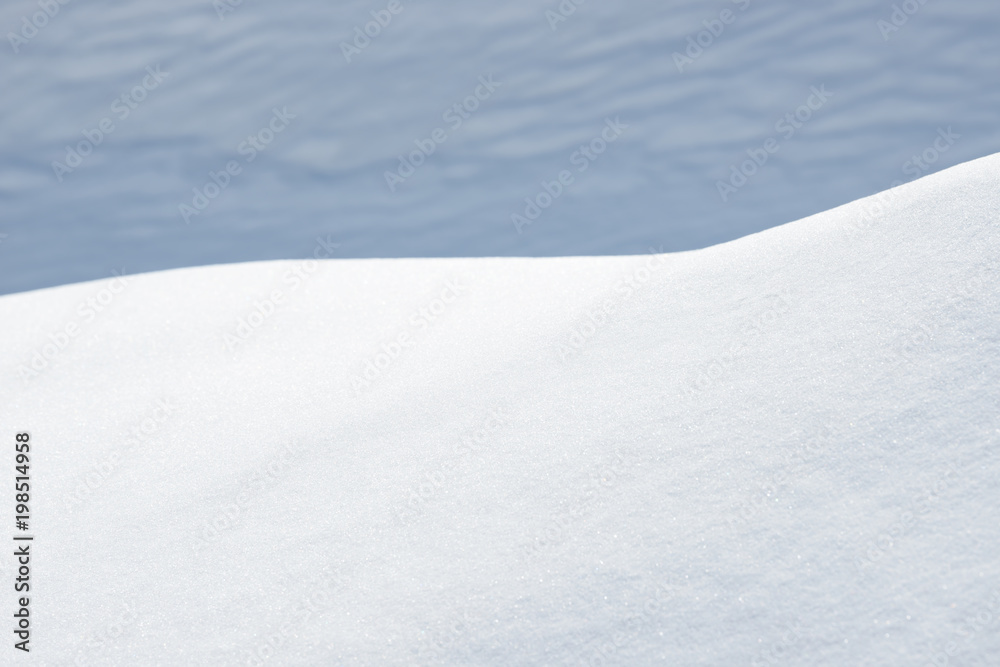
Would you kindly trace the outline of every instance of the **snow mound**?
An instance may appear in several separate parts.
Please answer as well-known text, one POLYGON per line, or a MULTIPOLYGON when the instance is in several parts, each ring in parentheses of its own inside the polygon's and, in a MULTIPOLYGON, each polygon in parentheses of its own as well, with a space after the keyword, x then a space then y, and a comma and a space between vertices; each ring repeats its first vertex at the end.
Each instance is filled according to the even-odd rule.
MULTIPOLYGON (((200 665, 620 664, 625 665, 987 665, 1000 654, 1000 460, 999 154, 966 163, 879 195, 720 246, 684 253, 592 258, 276 261, 131 275, 1 297, 4 439, 27 430, 32 441, 33 653, 4 650, 15 664, 200 665)), ((8 548, 0 561, 5 582, 16 566, 8 548)), ((320 238, 316 256, 326 255, 331 240, 320 238)))

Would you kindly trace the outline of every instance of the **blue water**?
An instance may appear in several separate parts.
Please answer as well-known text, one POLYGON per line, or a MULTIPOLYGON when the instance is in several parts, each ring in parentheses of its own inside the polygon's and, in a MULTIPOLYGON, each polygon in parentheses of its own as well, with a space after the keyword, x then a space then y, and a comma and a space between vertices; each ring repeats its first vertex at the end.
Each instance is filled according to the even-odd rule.
POLYGON ((25 38, 23 18, 43 11, 37 2, 5 2, 0 15, 0 147, 0 294, 128 273, 211 263, 310 256, 319 236, 338 244, 341 257, 564 255, 638 253, 650 246, 678 251, 719 243, 837 206, 924 174, 1000 150, 1000 5, 990 0, 912 0, 893 17, 893 4, 850 0, 835 3, 588 0, 563 17, 556 2, 457 3, 430 0, 389 2, 244 1, 98 2, 69 1, 25 38), (399 167, 398 156, 416 149, 416 140, 435 152, 391 191, 384 174, 399 167), (763 165, 744 165, 753 174, 723 200, 718 183, 753 154, 763 165), (344 50, 374 13, 387 24, 362 48, 344 50), (510 216, 525 213, 527 196, 548 205, 518 233, 510 216), (100 140, 76 167, 66 147, 100 140), (210 171, 225 185, 209 201, 194 194, 210 182, 210 171), (705 44, 679 65, 673 54, 689 47, 688 36, 705 44), (620 125, 613 142, 597 138, 617 118, 620 125))

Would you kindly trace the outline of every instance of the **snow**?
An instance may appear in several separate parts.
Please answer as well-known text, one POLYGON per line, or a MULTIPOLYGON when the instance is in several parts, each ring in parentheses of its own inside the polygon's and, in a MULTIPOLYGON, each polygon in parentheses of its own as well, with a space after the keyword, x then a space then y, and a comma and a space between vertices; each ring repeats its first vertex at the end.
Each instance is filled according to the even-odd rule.
MULTIPOLYGON (((30 657, 4 647, 4 664, 79 665, 563 665, 989 665, 1000 655, 1000 514, 996 482, 1000 473, 1000 291, 998 285, 999 154, 965 163, 875 196, 721 245, 689 252, 601 257, 425 259, 342 259, 323 235, 314 246, 335 259, 257 262, 130 275, 0 297, 3 439, 28 430, 33 443, 33 637, 30 657)), ((0 576, 9 581, 15 562, 5 549, 0 576)))
POLYGON ((8 0, 0 5, 0 234, 0 294, 104 278, 123 266, 130 273, 227 262, 309 258, 316 236, 329 234, 342 245, 339 257, 546 256, 639 254, 651 245, 671 252, 707 247, 832 208, 928 173, 1000 151, 1000 39, 1000 17, 995 0, 839 0, 835 3, 675 0, 588 0, 561 22, 547 16, 570 0, 512 0, 490 4, 400 0, 403 8, 367 47, 347 61, 341 46, 389 2, 290 0, 75 1, 58 4, 58 12, 16 52, 8 37, 51 0, 8 0), (518 234, 509 219, 565 168, 579 147, 594 140, 609 117, 629 127, 531 227, 518 234), (448 139, 392 193, 383 175, 439 127, 448 139), (723 201, 716 184, 770 138, 780 145, 748 183, 723 201), (178 209, 233 159, 243 169, 188 225, 178 209), (238 150, 249 135, 266 128, 276 106, 297 116, 250 164, 238 150), (69 174, 56 174, 52 167, 106 119, 115 127, 69 174), (690 65, 674 61, 725 10, 735 16, 690 65), (444 114, 477 91, 482 76, 501 84, 458 126, 444 114), (797 128, 784 119, 808 102, 815 86, 832 95, 797 128), (960 136, 925 163, 940 129, 960 136), (879 26, 894 16, 894 6, 906 6, 891 31, 879 26), (165 78, 141 88, 158 65, 165 78), (138 87, 136 109, 120 101, 138 87))

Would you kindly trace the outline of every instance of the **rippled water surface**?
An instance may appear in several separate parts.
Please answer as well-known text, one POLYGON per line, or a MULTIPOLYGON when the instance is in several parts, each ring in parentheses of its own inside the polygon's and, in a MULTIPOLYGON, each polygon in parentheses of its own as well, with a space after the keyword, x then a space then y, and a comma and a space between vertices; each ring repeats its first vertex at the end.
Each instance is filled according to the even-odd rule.
POLYGON ((1000 151, 1000 4, 986 0, 910 0, 911 15, 882 2, 662 2, 589 0, 582 4, 513 0, 499 4, 400 0, 388 14, 388 2, 185 2, 76 2, 46 17, 36 2, 6 2, 0 10, 0 27, 7 36, 0 52, 0 269, 0 294, 112 275, 209 263, 310 256, 321 235, 344 257, 620 254, 705 247, 816 213, 956 163, 1000 151), (367 27, 378 35, 350 48, 373 14, 387 25, 367 27), (417 150, 417 141, 431 154, 400 170, 399 158, 417 150), (84 151, 96 144, 87 156, 67 155, 67 145, 84 151))

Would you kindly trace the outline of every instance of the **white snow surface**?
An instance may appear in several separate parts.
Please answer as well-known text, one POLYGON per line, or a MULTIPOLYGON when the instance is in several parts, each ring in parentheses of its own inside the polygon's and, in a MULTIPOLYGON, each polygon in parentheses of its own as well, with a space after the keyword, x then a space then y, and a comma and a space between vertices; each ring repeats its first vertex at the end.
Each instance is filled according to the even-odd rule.
MULTIPOLYGON (((997 264, 1000 154, 965 163, 870 198, 721 245, 684 253, 605 257, 275 261, 181 269, 39 290, 0 297, 3 441, 27 430, 32 443, 33 633, 30 656, 3 646, 3 664, 78 665, 866 665, 997 664, 1000 620, 1000 296, 997 264)), ((3 549, 4 615, 13 608, 11 549, 3 549)), ((13 446, 5 445, 4 464, 13 477, 13 446)))
POLYGON ((0 235, 0 295, 108 277, 115 268, 134 273, 210 264, 309 257, 314 236, 330 234, 341 244, 338 256, 356 258, 612 255, 640 254, 650 244, 673 252, 707 247, 830 209, 924 175, 1000 151, 1000 5, 994 0, 838 0, 832 3, 791 0, 511 0, 490 3, 449 0, 398 0, 401 11, 380 32, 371 15, 385 12, 390 0, 129 0, 59 0, 58 11, 26 44, 13 45, 8 37, 55 0, 4 0, 0 10, 0 235), (517 233, 511 219, 566 169, 575 179, 532 225, 517 233), (231 160, 242 170, 187 225, 181 212, 231 160), (386 180, 438 128, 445 138, 405 182, 391 190, 386 180), (297 116, 261 152, 245 155, 247 137, 268 129, 275 106, 297 116), (106 120, 114 129, 68 175, 55 169, 106 120), (592 163, 580 162, 580 150, 598 139, 608 117, 628 126, 592 163), (730 181, 737 166, 752 175, 738 191, 722 197, 717 184, 730 181), (363 27, 379 33, 360 54, 343 54, 363 27), (759 170, 743 164, 770 139, 778 143, 759 170), (475 97, 482 76, 499 84, 481 104, 475 97), (143 89, 148 67, 161 69, 163 80, 148 92, 143 89), (679 67, 674 57, 690 51, 697 59, 679 67), (454 105, 468 102, 474 111, 455 116, 454 105), (732 22, 719 28, 723 11, 732 22))

